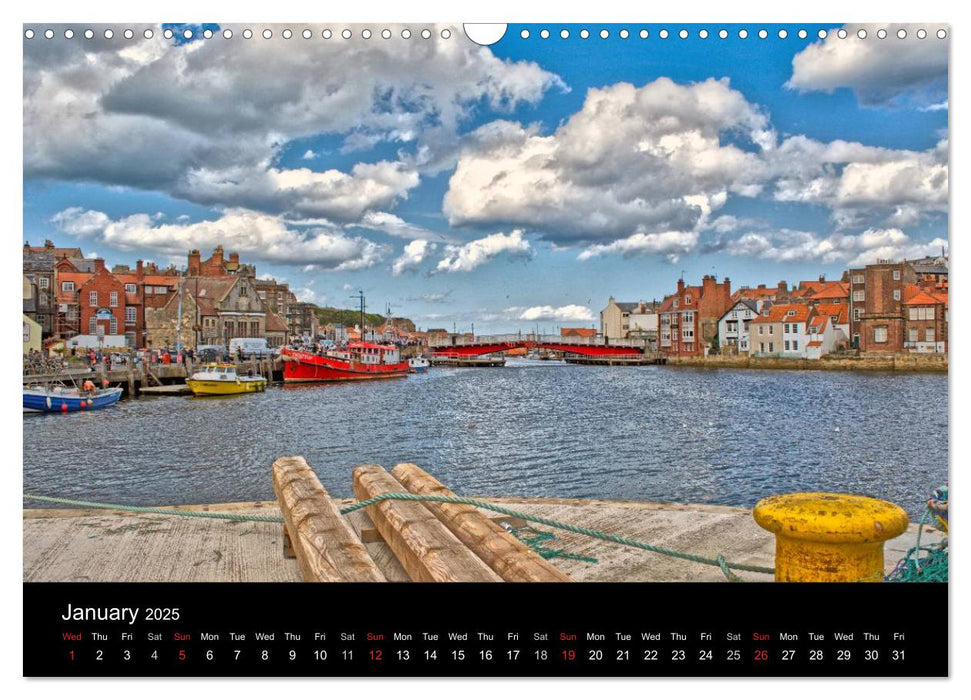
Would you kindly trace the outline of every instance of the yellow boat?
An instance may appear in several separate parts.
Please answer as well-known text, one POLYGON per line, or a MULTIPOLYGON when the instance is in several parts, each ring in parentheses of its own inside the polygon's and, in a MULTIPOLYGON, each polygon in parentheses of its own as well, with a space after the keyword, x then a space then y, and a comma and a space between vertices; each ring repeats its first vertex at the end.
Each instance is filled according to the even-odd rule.
POLYGON ((267 382, 266 378, 260 375, 238 375, 235 365, 222 363, 205 364, 185 382, 196 396, 232 395, 259 392, 265 391, 267 382))

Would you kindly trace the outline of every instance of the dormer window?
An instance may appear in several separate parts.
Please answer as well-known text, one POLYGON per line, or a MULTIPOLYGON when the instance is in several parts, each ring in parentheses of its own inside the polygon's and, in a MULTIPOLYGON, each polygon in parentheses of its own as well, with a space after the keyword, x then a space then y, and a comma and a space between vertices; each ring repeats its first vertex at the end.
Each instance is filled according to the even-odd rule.
POLYGON ((677 309, 679 306, 678 300, 676 299, 674 300, 673 301, 673 308, 677 309))
POLYGON ((796 315, 796 311, 794 310, 790 310, 787 312, 787 316, 794 316, 796 315))
POLYGON ((684 303, 687 305, 691 304, 691 300, 692 301, 690 296, 686 296, 684 300, 684 303))

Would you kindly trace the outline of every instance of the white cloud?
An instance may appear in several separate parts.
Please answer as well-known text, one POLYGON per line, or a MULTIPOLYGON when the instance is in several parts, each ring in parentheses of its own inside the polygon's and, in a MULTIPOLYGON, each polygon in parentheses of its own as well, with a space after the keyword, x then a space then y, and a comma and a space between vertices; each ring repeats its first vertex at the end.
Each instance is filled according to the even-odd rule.
POLYGON ((580 261, 607 254, 620 254, 626 257, 651 254, 664 255, 672 262, 676 262, 680 256, 693 250, 697 245, 699 234, 695 232, 670 231, 661 233, 638 233, 623 239, 617 240, 607 244, 595 244, 587 247, 577 256, 580 261))
POLYGON ((318 154, 311 150, 307 149, 302 156, 302 160, 312 160, 316 158, 318 154))
POLYGON ((453 245, 446 246, 445 255, 435 268, 436 272, 469 272, 500 255, 505 254, 512 258, 527 258, 532 256, 532 249, 530 243, 524 239, 522 231, 517 229, 508 234, 499 232, 467 243, 461 246, 453 245))
POLYGON ((914 25, 893 25, 851 24, 844 26, 849 36, 841 39, 834 30, 823 40, 813 43, 793 57, 791 79, 785 84, 791 88, 805 91, 816 90, 831 92, 839 87, 853 90, 862 105, 896 104, 910 102, 925 105, 938 104, 947 91, 948 40, 937 39, 937 33, 944 25, 919 25, 929 33, 925 40, 916 36, 918 27, 914 25), (888 38, 880 39, 875 35, 880 28, 887 30, 888 38), (856 34, 861 28, 867 32, 866 39, 859 39, 856 34), (898 38, 897 33, 902 28, 908 33, 905 39, 898 38))
POLYGON ((394 237, 410 239, 434 239, 442 241, 455 241, 452 237, 445 234, 438 233, 410 223, 395 215, 387 212, 367 212, 360 221, 352 225, 359 227, 379 231, 394 237))
POLYGON ((874 147, 838 140, 826 144, 801 136, 787 138, 768 158, 769 167, 777 176, 773 195, 776 200, 820 204, 831 208, 834 219, 842 226, 858 226, 881 219, 888 224, 912 222, 931 212, 946 212, 948 202, 948 147, 946 141, 941 141, 932 148, 922 152, 874 147))
POLYGON ((520 310, 516 308, 507 309, 507 311, 519 314, 515 317, 520 320, 531 321, 559 321, 578 322, 594 320, 594 315, 590 308, 579 305, 566 305, 558 307, 544 305, 530 307, 520 310))
POLYGON ((425 240, 415 240, 408 243, 404 248, 402 255, 395 259, 392 265, 392 271, 393 275, 398 276, 408 271, 415 271, 431 252, 435 251, 436 245, 425 240))
POLYGON ((639 88, 624 82, 588 91, 583 107, 550 135, 543 135, 535 128, 508 122, 494 122, 481 127, 468 138, 444 199, 444 210, 451 224, 504 224, 537 228, 545 238, 561 243, 609 241, 639 232, 694 231, 710 213, 724 204, 729 192, 749 196, 759 192, 763 175, 757 152, 775 143, 766 115, 723 79, 682 85, 663 77, 639 88))
POLYGON ((878 229, 871 228, 855 235, 836 233, 823 237, 811 232, 789 230, 785 229, 771 232, 750 232, 741 236, 726 247, 727 252, 737 256, 741 255, 781 262, 820 262, 825 264, 842 263, 851 266, 865 265, 881 260, 904 260, 939 254, 941 247, 947 245, 946 239, 937 238, 927 242, 916 242, 898 228, 878 229))
MULTIPOLYGON (((368 137, 377 141, 410 139, 426 125, 445 132, 442 141, 448 141, 462 122, 482 104, 501 111, 536 102, 553 86, 564 87, 560 79, 532 62, 499 59, 490 50, 467 41, 368 41, 356 36, 352 40, 303 42, 298 50, 285 50, 279 41, 208 40, 177 45, 157 32, 154 39, 70 41, 24 43, 24 176, 83 181, 161 191, 204 204, 238 206, 303 217, 327 216, 339 220, 386 207, 417 184, 416 167, 402 163, 347 173, 281 169, 274 166, 283 148, 292 140, 325 134, 368 137)), ((277 37, 285 27, 268 25, 277 37)), ((245 28, 227 25, 238 37, 245 28)), ((318 38, 323 27, 309 27, 318 38)), ((116 37, 125 27, 115 26, 116 37)))
POLYGON ((388 253, 388 248, 361 237, 348 237, 340 229, 311 228, 299 231, 289 228, 278 217, 243 209, 227 209, 218 219, 176 224, 160 223, 147 214, 136 214, 115 220, 101 212, 71 208, 52 216, 52 222, 65 233, 101 243, 121 251, 151 250, 166 254, 180 255, 191 249, 211 249, 218 245, 225 245, 250 260, 337 270, 353 270, 374 266, 388 253))

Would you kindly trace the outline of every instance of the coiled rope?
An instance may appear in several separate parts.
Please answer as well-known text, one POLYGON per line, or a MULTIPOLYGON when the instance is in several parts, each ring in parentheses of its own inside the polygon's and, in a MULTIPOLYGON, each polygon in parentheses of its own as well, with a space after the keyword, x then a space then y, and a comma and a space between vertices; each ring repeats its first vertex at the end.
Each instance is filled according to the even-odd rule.
MULTIPOLYGON (((469 498, 448 496, 401 493, 385 493, 341 509, 340 513, 344 515, 389 500, 459 504, 468 505, 554 528, 662 555, 707 565, 718 567, 730 581, 739 581, 733 570, 767 574, 774 574, 774 568, 740 563, 730 562, 720 555, 714 558, 695 555, 670 548, 662 547, 623 536, 599 531, 524 513, 515 510, 469 498)), ((282 517, 180 510, 110 504, 25 494, 23 499, 43 502, 73 505, 82 507, 190 517, 210 518, 226 520, 283 523, 282 517)))

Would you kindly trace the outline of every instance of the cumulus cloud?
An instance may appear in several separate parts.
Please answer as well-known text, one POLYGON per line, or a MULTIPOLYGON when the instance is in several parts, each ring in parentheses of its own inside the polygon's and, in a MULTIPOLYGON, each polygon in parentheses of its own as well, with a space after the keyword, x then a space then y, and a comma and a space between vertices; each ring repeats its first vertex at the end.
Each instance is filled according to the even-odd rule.
MULTIPOLYGON (((461 121, 483 105, 499 111, 538 101, 547 90, 563 82, 533 62, 501 60, 488 49, 465 41, 399 41, 376 43, 356 36, 350 40, 305 42, 298 50, 283 50, 280 27, 272 27, 274 40, 177 42, 163 39, 157 28, 154 39, 106 40, 24 42, 24 176, 85 181, 158 190, 201 203, 243 207, 312 218, 325 215, 339 221, 386 207, 417 184, 416 168, 403 162, 373 165, 356 172, 289 170, 274 166, 280 153, 289 141, 323 134, 366 137, 375 141, 412 139, 425 125, 454 134, 461 121)), ((226 26, 239 35, 244 27, 226 26)), ((318 37, 322 27, 310 27, 318 37)), ((125 28, 114 27, 116 37, 125 28)))
POLYGON ((870 264, 880 260, 896 260, 913 259, 939 253, 942 246, 947 246, 947 241, 938 237, 926 243, 915 241, 899 229, 870 229, 856 235, 836 233, 823 237, 811 232, 785 229, 771 232, 750 232, 743 235, 725 248, 732 255, 740 255, 782 262, 821 262, 825 264, 842 263, 852 266, 870 264))
POLYGON ((508 234, 499 232, 467 243, 461 246, 449 245, 445 247, 445 255, 436 266, 435 271, 448 273, 461 272, 469 272, 497 257, 504 254, 511 258, 528 258, 532 256, 533 252, 531 245, 523 236, 523 231, 517 229, 508 234))
POLYGON ((415 240, 408 243, 404 248, 402 255, 395 259, 392 265, 392 271, 393 275, 398 276, 408 271, 415 271, 431 252, 435 251, 436 245, 426 240, 415 240))
POLYGON ((925 213, 946 211, 948 202, 948 143, 942 140, 932 148, 922 152, 875 147, 840 140, 824 143, 802 136, 787 138, 767 159, 770 169, 777 177, 773 195, 776 200, 821 204, 831 208, 835 220, 842 226, 856 226, 880 217, 890 224, 913 223, 925 213))
POLYGON ((693 250, 697 246, 699 234, 695 232, 686 232, 673 231, 660 233, 638 233, 623 239, 617 240, 607 244, 596 244, 586 247, 578 256, 579 261, 608 254, 619 254, 625 257, 632 257, 642 255, 664 255, 672 262, 676 262, 680 256, 693 250))
POLYGON ((791 77, 786 86, 798 90, 831 92, 838 88, 848 88, 854 91, 860 103, 869 106, 913 103, 924 106, 938 104, 947 93, 948 39, 937 39, 937 31, 946 25, 919 25, 928 31, 926 39, 918 39, 915 25, 893 25, 852 24, 844 26, 849 36, 841 39, 834 30, 825 39, 812 44, 793 57, 791 77), (887 39, 877 39, 877 31, 882 28, 888 32, 887 39), (896 34, 902 28, 908 33, 905 39, 898 38, 896 34), (861 28, 868 33, 865 39, 858 38, 857 33, 861 28))
POLYGON ((592 242, 621 238, 637 232, 691 231, 724 202, 729 192, 752 196, 760 190, 761 166, 756 152, 775 143, 766 115, 723 79, 682 85, 664 77, 641 87, 620 83, 589 91, 581 109, 550 135, 510 122, 494 122, 477 129, 464 148, 443 203, 451 224, 507 224, 538 229, 545 238, 561 243, 592 242))
POLYGON ((182 255, 188 249, 211 249, 218 245, 228 245, 247 259, 287 265, 309 265, 316 269, 351 270, 370 267, 381 261, 388 252, 388 248, 361 237, 349 237, 342 230, 311 227, 301 230, 290 228, 279 218, 264 213, 241 209, 227 209, 218 219, 187 223, 164 223, 147 214, 136 214, 114 220, 104 213, 75 207, 64 210, 52 217, 52 223, 65 233, 107 245, 120 251, 137 251, 152 250, 163 254, 182 255))
POLYGON ((517 314, 516 319, 530 321, 594 321, 594 314, 588 307, 572 304, 558 307, 547 305, 529 307, 524 309, 513 308, 506 310, 517 314))

